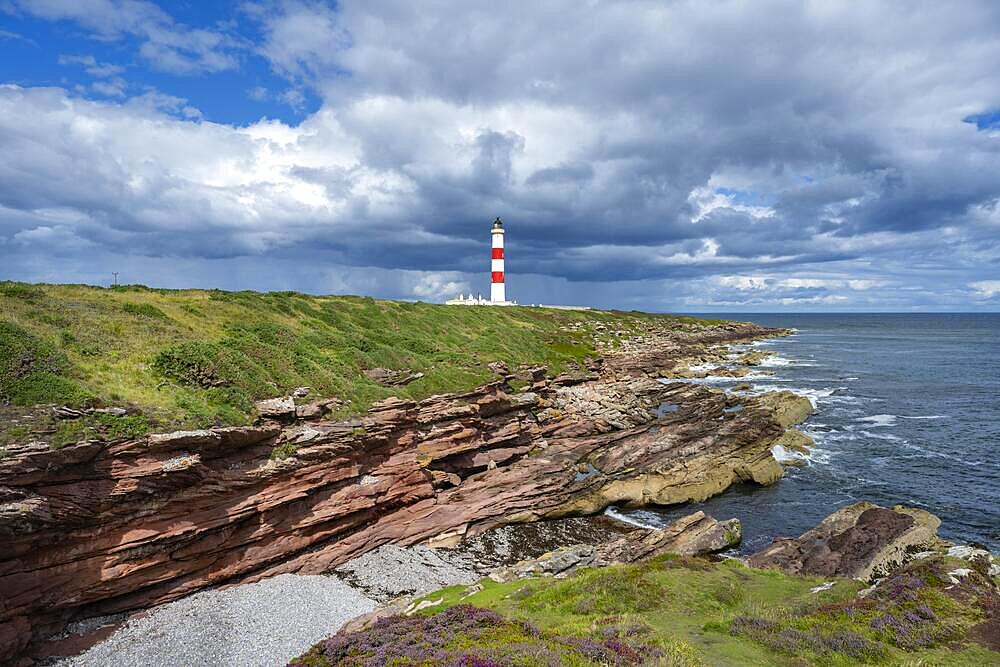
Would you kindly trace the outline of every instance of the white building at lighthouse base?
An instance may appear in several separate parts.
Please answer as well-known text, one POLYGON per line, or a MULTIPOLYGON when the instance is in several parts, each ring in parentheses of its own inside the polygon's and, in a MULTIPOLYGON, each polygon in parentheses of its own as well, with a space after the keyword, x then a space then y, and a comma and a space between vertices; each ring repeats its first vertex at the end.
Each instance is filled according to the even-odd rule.
POLYGON ((483 298, 482 295, 474 295, 471 293, 467 295, 461 293, 458 298, 445 301, 446 305, 495 306, 514 306, 518 305, 516 301, 494 301, 488 298, 483 298))

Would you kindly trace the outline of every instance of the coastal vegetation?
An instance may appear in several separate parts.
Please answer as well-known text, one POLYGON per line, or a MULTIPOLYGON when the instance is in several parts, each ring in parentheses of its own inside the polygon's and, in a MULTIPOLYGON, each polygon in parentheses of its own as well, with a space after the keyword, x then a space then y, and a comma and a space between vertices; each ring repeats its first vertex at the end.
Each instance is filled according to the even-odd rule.
MULTIPOLYGON (((437 393, 469 390, 490 378, 489 363, 546 365, 553 374, 580 367, 601 342, 613 346, 619 339, 600 333, 611 324, 618 335, 639 331, 652 321, 682 328, 698 328, 702 320, 637 313, 520 308, 453 307, 345 296, 314 296, 292 292, 268 293, 154 289, 136 285, 106 288, 78 285, 39 285, 0 281, 0 402, 19 407, 56 404, 78 407, 124 406, 129 415, 84 415, 70 423, 53 420, 40 410, 30 425, 13 417, 0 420, 0 445, 24 440, 26 430, 58 447, 82 437, 110 439, 158 430, 246 424, 253 419, 254 401, 287 394, 297 387, 310 387, 310 398, 335 397, 343 401, 338 416, 357 414, 390 395, 419 399, 437 393), (382 367, 424 374, 407 386, 384 387, 363 374, 362 370, 382 367)), ((4 416, 24 415, 23 409, 4 416)))
POLYGON ((591 568, 564 579, 546 577, 498 583, 486 578, 474 587, 454 586, 423 596, 413 604, 431 605, 414 616, 383 617, 367 629, 337 634, 290 664, 305 667, 363 664, 377 654, 382 664, 531 665, 667 665, 676 667, 758 665, 977 665, 1000 664, 1000 654, 988 647, 990 628, 984 623, 1000 600, 986 573, 969 567, 969 562, 943 557, 913 561, 861 595, 868 586, 854 579, 794 576, 745 566, 736 560, 716 561, 668 555, 637 564, 591 568))

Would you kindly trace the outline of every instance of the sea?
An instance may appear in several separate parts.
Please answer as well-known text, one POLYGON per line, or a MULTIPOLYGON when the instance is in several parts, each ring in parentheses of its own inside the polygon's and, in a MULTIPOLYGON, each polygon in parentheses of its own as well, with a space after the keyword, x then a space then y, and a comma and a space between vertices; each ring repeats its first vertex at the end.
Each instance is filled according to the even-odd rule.
MULTIPOLYGON (((953 541, 978 544, 1000 552, 1000 314, 710 314, 719 317, 793 329, 794 335, 736 348, 770 350, 776 353, 749 378, 711 377, 698 381, 725 388, 748 380, 757 391, 787 389, 809 397, 816 412, 800 429, 816 440, 816 447, 800 466, 787 466, 784 478, 770 487, 742 484, 704 502, 668 507, 631 510, 608 508, 609 515, 642 525, 661 526, 698 509, 719 519, 740 518, 744 536, 737 552, 743 554, 761 549, 777 536, 799 536, 839 507, 864 499, 886 507, 899 504, 926 509, 942 519, 939 534, 953 541)), ((779 458, 793 455, 778 451, 779 458)))

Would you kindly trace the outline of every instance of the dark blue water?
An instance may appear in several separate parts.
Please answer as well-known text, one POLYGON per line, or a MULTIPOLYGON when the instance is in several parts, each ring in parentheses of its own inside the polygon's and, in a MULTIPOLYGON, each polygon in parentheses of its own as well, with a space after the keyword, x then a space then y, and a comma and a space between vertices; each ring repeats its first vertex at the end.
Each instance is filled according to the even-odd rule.
MULTIPOLYGON (((836 508, 859 499, 887 506, 902 504, 928 509, 942 519, 941 535, 952 540, 979 543, 1000 551, 1000 314, 753 314, 728 317, 798 330, 794 336, 764 343, 762 348, 776 351, 780 357, 762 370, 775 372, 775 376, 753 378, 755 390, 788 389, 810 396, 818 410, 802 429, 816 440, 817 448, 804 467, 788 467, 784 479, 769 487, 742 485, 706 502, 682 507, 630 512, 633 518, 659 525, 699 508, 719 519, 740 517, 745 537, 740 552, 756 551, 777 535, 795 536, 811 528, 836 508)), ((718 380, 709 382, 725 388, 740 380, 718 380)))

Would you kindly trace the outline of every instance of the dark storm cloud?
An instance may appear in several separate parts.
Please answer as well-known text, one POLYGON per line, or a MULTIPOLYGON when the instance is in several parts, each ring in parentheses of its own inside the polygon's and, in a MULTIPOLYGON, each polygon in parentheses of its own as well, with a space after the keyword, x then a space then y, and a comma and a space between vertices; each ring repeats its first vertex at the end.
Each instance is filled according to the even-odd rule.
POLYGON ((583 185, 594 178, 594 168, 589 163, 576 163, 574 164, 565 164, 540 169, 534 172, 526 179, 525 184, 529 186, 557 185, 569 183, 575 183, 583 185))
MULTIPOLYGON (((582 296, 604 293, 593 285, 621 282, 656 304, 665 280, 679 304, 895 304, 898 294, 933 306, 975 298, 989 306, 1000 250, 1000 140, 993 120, 1000 96, 1000 5, 992 2, 920 3, 682 2, 552 3, 497 6, 493 3, 342 2, 337 5, 290 1, 247 4, 245 14, 259 23, 263 42, 253 47, 296 86, 312 86, 326 102, 296 128, 267 120, 242 128, 179 119, 147 105, 92 103, 56 89, 0 88, 0 236, 0 254, 37 252, 46 243, 82 257, 96 248, 115 254, 211 261, 256 257, 284 267, 295 258, 305 266, 339 265, 365 288, 386 295, 441 297, 482 273, 488 223, 498 214, 508 222, 509 272, 535 275, 522 288, 542 290, 544 275, 582 296), (408 294, 397 280, 371 278, 396 269, 422 273, 427 280, 408 294)), ((37 3, 33 13, 73 19, 61 3, 37 3)), ((225 45, 207 40, 197 56, 205 69, 225 45)), ((116 29, 144 35, 141 20, 116 29)), ((161 26, 177 24, 143 4, 161 26)))

